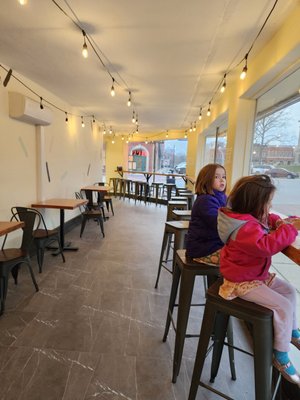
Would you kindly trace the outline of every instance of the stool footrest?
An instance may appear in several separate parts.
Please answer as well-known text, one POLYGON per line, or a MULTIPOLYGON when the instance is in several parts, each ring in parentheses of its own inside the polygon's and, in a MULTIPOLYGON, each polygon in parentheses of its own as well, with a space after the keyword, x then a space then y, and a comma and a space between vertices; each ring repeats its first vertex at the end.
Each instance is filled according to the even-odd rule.
POLYGON ((221 397, 226 399, 229 400, 235 400, 234 398, 230 397, 223 393, 206 384, 201 381, 199 381, 199 386, 201 386, 214 393, 215 393, 221 397))

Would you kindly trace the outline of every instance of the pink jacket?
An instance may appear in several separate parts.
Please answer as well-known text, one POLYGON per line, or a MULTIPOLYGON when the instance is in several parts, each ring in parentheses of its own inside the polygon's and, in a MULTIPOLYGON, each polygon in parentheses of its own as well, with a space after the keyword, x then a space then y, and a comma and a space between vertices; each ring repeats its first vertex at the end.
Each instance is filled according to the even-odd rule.
POLYGON ((221 239, 225 244, 221 251, 220 268, 221 273, 228 281, 237 282, 256 280, 266 280, 271 263, 271 256, 281 251, 293 242, 298 234, 297 228, 290 224, 283 224, 276 228, 276 221, 281 218, 274 214, 269 214, 269 227, 265 226, 256 219, 251 214, 241 214, 235 213, 226 208, 220 208, 218 215, 218 232, 221 239), (275 230, 270 232, 270 228, 275 230))

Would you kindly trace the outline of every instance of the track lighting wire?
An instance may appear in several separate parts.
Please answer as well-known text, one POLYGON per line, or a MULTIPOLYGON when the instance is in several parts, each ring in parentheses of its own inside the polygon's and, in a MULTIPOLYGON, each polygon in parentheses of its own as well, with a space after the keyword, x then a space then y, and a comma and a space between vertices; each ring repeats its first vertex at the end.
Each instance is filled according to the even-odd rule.
MULTIPOLYGON (((262 32, 265 27, 275 8, 279 0, 275 0, 272 7, 264 21, 259 31, 254 39, 251 44, 245 56, 237 63, 232 67, 233 62, 230 63, 230 64, 225 71, 224 75, 227 77, 227 75, 228 75, 245 61, 247 61, 249 55, 262 32)), ((212 92, 213 94, 209 101, 210 105, 211 103, 216 95, 217 95, 219 91, 222 86, 224 80, 224 76, 223 76, 221 80, 218 83, 215 88, 212 92)), ((208 102, 206 101, 203 103, 205 104, 208 102)), ((199 107, 204 108, 202 105, 199 107)))

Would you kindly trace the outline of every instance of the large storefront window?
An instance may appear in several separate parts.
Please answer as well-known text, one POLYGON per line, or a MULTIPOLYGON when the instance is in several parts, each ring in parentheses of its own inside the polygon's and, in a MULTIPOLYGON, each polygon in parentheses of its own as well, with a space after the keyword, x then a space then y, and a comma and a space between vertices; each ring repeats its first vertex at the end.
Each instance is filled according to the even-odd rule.
MULTIPOLYGON (((187 144, 187 140, 183 139, 181 140, 170 140, 147 143, 145 142, 132 142, 128 144, 128 154, 127 167, 128 171, 141 172, 140 178, 143 179, 143 172, 147 171, 168 174, 186 174, 186 164, 187 144)), ((153 176, 150 181, 154 180, 157 182, 165 182, 167 177, 161 176, 153 176)), ((180 177, 176 179, 176 185, 178 182, 178 186, 182 186, 184 182, 180 177)), ((135 174, 132 174, 133 179, 138 179, 139 175, 135 174)))
POLYGON ((217 163, 223 165, 224 165, 225 161, 226 150, 227 138, 227 133, 225 130, 224 132, 216 134, 216 136, 207 136, 205 141, 204 164, 205 165, 211 163, 217 163))
POLYGON ((299 180, 300 172, 300 99, 294 99, 294 101, 288 102, 279 109, 265 113, 258 114, 255 126, 255 130, 252 151, 252 157, 250 173, 255 174, 265 173, 273 178, 277 188, 273 201, 274 208, 280 212, 289 215, 300 215, 300 184, 299 180))

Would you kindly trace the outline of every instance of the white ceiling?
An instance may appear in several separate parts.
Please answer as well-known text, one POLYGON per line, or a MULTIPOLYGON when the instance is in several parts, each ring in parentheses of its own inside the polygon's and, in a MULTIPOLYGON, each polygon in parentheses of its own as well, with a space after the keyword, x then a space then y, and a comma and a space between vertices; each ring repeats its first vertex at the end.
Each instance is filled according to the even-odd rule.
MULTIPOLYGON (((1 0, 0 17, 0 63, 12 68, 15 75, 22 74, 89 115, 94 114, 98 121, 112 127, 116 133, 132 134, 134 126, 131 121, 133 107, 127 107, 128 89, 132 92, 134 107, 139 116, 139 132, 144 133, 187 128, 197 118, 200 105, 207 106, 225 71, 243 59, 273 5, 274 0, 119 0, 56 0, 57 4, 82 27, 93 41, 106 67, 115 79, 116 97, 110 96, 111 78, 89 46, 89 57, 85 60, 81 54, 83 39, 82 33, 68 17, 50 0, 28 0, 27 6, 21 6, 17 0, 1 0)), ((250 54, 249 60, 274 33, 282 21, 296 4, 295 0, 279 1, 272 15, 250 54)), ((6 74, 0 71, 3 80, 6 74)), ((231 84, 229 75, 227 84, 231 84)))

